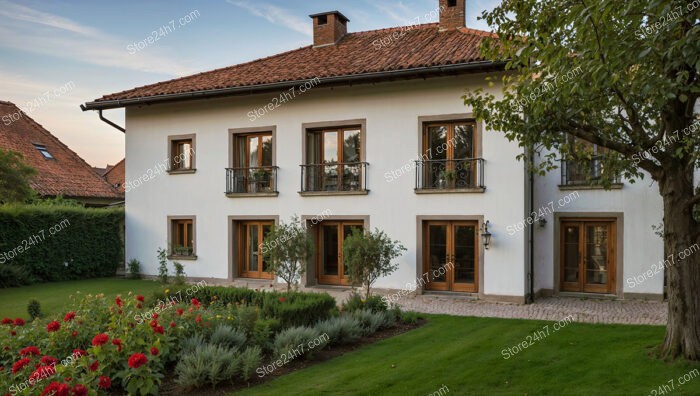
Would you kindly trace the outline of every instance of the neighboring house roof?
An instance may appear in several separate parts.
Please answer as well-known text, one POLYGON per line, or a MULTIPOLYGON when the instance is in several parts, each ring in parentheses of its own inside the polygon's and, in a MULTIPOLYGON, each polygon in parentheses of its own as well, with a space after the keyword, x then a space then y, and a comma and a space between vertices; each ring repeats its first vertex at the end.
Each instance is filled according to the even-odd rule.
POLYGON ((106 171, 103 176, 107 182, 120 192, 123 193, 125 192, 124 182, 125 184, 125 159, 123 159, 113 166, 108 166, 106 171))
POLYGON ((11 102, 0 101, 0 112, 3 122, 0 122, 0 148, 17 152, 23 155, 25 162, 38 171, 30 186, 41 196, 56 196, 61 195, 68 198, 79 198, 122 200, 124 196, 113 188, 80 157, 54 136, 11 102))
POLYGON ((85 105, 83 110, 122 107, 130 104, 185 99, 188 93, 191 98, 252 92, 254 88, 272 90, 294 85, 318 78, 319 84, 344 82, 363 82, 396 78, 416 78, 428 75, 442 75, 467 70, 487 70, 503 66, 486 60, 479 51, 483 38, 496 36, 488 32, 467 28, 440 30, 437 23, 385 29, 345 34, 335 45, 309 46, 250 62, 107 95, 85 105))

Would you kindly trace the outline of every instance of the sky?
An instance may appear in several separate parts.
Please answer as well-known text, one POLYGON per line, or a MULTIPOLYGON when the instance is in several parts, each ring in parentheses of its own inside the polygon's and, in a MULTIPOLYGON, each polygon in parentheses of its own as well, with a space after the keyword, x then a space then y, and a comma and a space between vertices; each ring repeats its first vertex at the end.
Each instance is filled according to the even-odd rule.
MULTIPOLYGON (((118 162, 124 157, 124 134, 99 120, 97 112, 82 112, 78 106, 107 94, 252 60, 312 44, 311 14, 337 9, 350 19, 348 30, 353 32, 437 21, 438 0, 210 0, 198 1, 122 0, 118 1, 94 0, 0 0, 0 99, 13 102, 92 165, 101 167, 118 162), (149 36, 159 37, 157 41, 147 42, 149 36)), ((467 27, 489 30, 485 22, 477 19, 484 10, 494 8, 500 0, 467 0, 467 27)), ((124 109, 104 111, 104 116, 124 126, 124 109)))

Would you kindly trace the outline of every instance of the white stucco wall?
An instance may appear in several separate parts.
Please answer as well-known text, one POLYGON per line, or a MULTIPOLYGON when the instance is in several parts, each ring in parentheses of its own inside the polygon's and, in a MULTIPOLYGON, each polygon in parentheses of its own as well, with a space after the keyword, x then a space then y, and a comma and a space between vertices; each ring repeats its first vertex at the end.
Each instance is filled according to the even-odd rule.
MULTIPOLYGON (((623 213, 623 228, 618 223, 618 233, 623 231, 623 245, 617 247, 623 249, 623 262, 616 265, 623 267, 622 276, 617 279, 617 285, 623 285, 623 293, 636 293, 662 295, 663 291, 663 273, 659 273, 640 282, 627 281, 646 272, 663 260, 663 240, 653 232, 652 226, 662 223, 663 214, 662 201, 657 184, 647 175, 633 184, 624 179, 623 188, 618 190, 578 190, 578 196, 572 196, 560 207, 558 202, 574 192, 570 190, 563 190, 558 187, 561 182, 561 171, 558 169, 548 173, 543 177, 536 177, 535 188, 535 208, 551 207, 550 202, 554 202, 555 212, 563 215, 567 213, 623 213)), ((554 236, 554 215, 546 216, 548 223, 544 228, 535 227, 535 290, 554 288, 554 244, 559 242, 554 236)))
POLYGON ((478 75, 336 88, 315 88, 251 123, 247 115, 251 110, 265 106, 274 95, 261 95, 128 108, 126 115, 126 182, 134 181, 159 164, 167 164, 167 135, 196 133, 196 173, 189 175, 159 175, 126 193, 126 257, 141 259, 145 273, 157 274, 156 249, 167 245, 167 215, 196 215, 197 261, 183 261, 188 276, 199 277, 228 278, 228 215, 279 215, 284 221, 294 214, 313 216, 328 210, 334 215, 369 215, 371 228, 379 227, 395 239, 401 240, 408 250, 400 260, 400 268, 392 275, 377 282, 379 288, 401 288, 416 279, 416 217, 422 215, 482 215, 491 222, 492 247, 484 253, 484 294, 522 297, 525 292, 525 235, 508 236, 504 228, 524 217, 524 168, 515 158, 521 150, 516 143, 507 141, 501 134, 485 130, 482 139, 487 191, 480 194, 442 194, 418 195, 414 193, 414 170, 389 183, 384 175, 414 160, 420 152, 418 117, 469 112, 460 98, 465 88, 483 86, 484 75, 478 75), (303 197, 299 195, 302 157, 302 123, 344 120, 366 119, 366 160, 368 164, 368 196, 303 197), (279 196, 275 198, 229 198, 225 196, 225 168, 229 165, 228 132, 230 128, 277 126, 276 152, 279 196))

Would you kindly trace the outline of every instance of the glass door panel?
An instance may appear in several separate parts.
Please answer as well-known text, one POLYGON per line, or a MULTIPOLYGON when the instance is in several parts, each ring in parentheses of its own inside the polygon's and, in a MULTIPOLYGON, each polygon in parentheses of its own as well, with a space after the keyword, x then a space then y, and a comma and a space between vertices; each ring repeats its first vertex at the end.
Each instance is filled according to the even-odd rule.
POLYGON ((442 126, 429 126, 427 129, 424 158, 427 160, 425 170, 426 186, 433 188, 445 188, 446 181, 444 177, 447 167, 448 127, 444 125, 442 126))
MULTIPOLYGON (((364 228, 360 225, 346 224, 342 226, 343 228, 343 238, 341 242, 340 240, 339 247, 339 248, 342 253, 342 250, 345 238, 349 237, 355 229, 360 230, 364 228)), ((342 269, 341 273, 344 277, 347 273, 345 270, 344 262, 340 262, 344 265, 341 265, 342 269)))
POLYGON ((576 290, 579 288, 580 278, 579 270, 580 256, 580 227, 576 224, 563 226, 564 237, 563 248, 563 270, 562 279, 565 284, 570 284, 566 287, 576 290))
POLYGON ((604 289, 608 282, 608 249, 609 239, 608 230, 609 226, 605 224, 586 224, 585 227, 586 238, 584 263, 586 275, 584 289, 588 289, 593 291, 602 286, 604 289))
MULTIPOLYGON (((264 244, 265 238, 266 240, 268 234, 271 230, 272 229, 272 225, 263 225, 262 230, 262 237, 261 242, 262 240, 264 244)), ((262 256, 262 271, 264 272, 268 272, 270 271, 269 267, 269 263, 265 259, 264 255, 260 255, 262 256)))
POLYGON ((475 156, 474 149, 474 124, 458 124, 454 126, 454 134, 452 148, 452 156, 453 162, 450 167, 455 172, 455 188, 469 188, 474 187, 474 183, 476 174, 476 162, 472 160, 475 156))
POLYGON ((585 220, 563 222, 561 228, 561 287, 562 291, 602 293, 611 293, 615 292, 614 277, 614 245, 615 221, 585 220))
POLYGON ((343 139, 342 162, 344 163, 341 170, 343 187, 343 191, 356 191, 360 189, 360 185, 361 177, 360 173, 361 167, 359 163, 361 161, 360 142, 360 129, 355 130, 343 130, 343 139))
POLYGON ((259 252, 258 225, 250 225, 248 228, 248 233, 249 237, 248 241, 248 272, 257 272, 258 270, 259 252))
POLYGON ((476 225, 462 225, 458 224, 453 227, 453 252, 452 257, 454 266, 453 270, 454 276, 454 284, 453 289, 459 291, 476 291, 476 281, 477 277, 476 270, 476 225))
POLYGON ((338 174, 339 176, 338 168, 338 132, 334 131, 329 131, 323 133, 323 172, 323 182, 324 190, 329 191, 338 191, 338 174))
POLYGON ((339 243, 338 234, 338 228, 337 224, 330 224, 328 225, 321 225, 321 275, 328 276, 328 275, 335 276, 339 275, 339 252, 338 247, 339 243))
POLYGON ((448 224, 433 224, 427 226, 428 238, 426 271, 428 274, 428 284, 429 288, 437 290, 449 290, 447 271, 444 270, 446 265, 449 261, 448 254, 448 224))

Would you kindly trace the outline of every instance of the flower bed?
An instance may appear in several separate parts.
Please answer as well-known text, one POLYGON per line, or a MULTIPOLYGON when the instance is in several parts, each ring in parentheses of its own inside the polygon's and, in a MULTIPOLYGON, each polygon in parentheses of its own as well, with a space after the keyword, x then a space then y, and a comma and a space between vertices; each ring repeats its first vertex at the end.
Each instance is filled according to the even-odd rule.
POLYGON ((103 395, 121 391, 133 395, 157 394, 164 377, 171 377, 183 390, 226 383, 244 383, 256 374, 267 373, 285 359, 309 357, 315 352, 331 345, 350 343, 379 329, 393 326, 397 312, 358 311, 340 314, 328 302, 331 296, 308 293, 275 293, 222 288, 201 288, 194 298, 184 301, 172 298, 159 303, 131 293, 114 299, 99 295, 77 296, 71 310, 60 317, 28 323, 21 319, 3 319, 0 326, 0 394, 21 395, 103 395))

